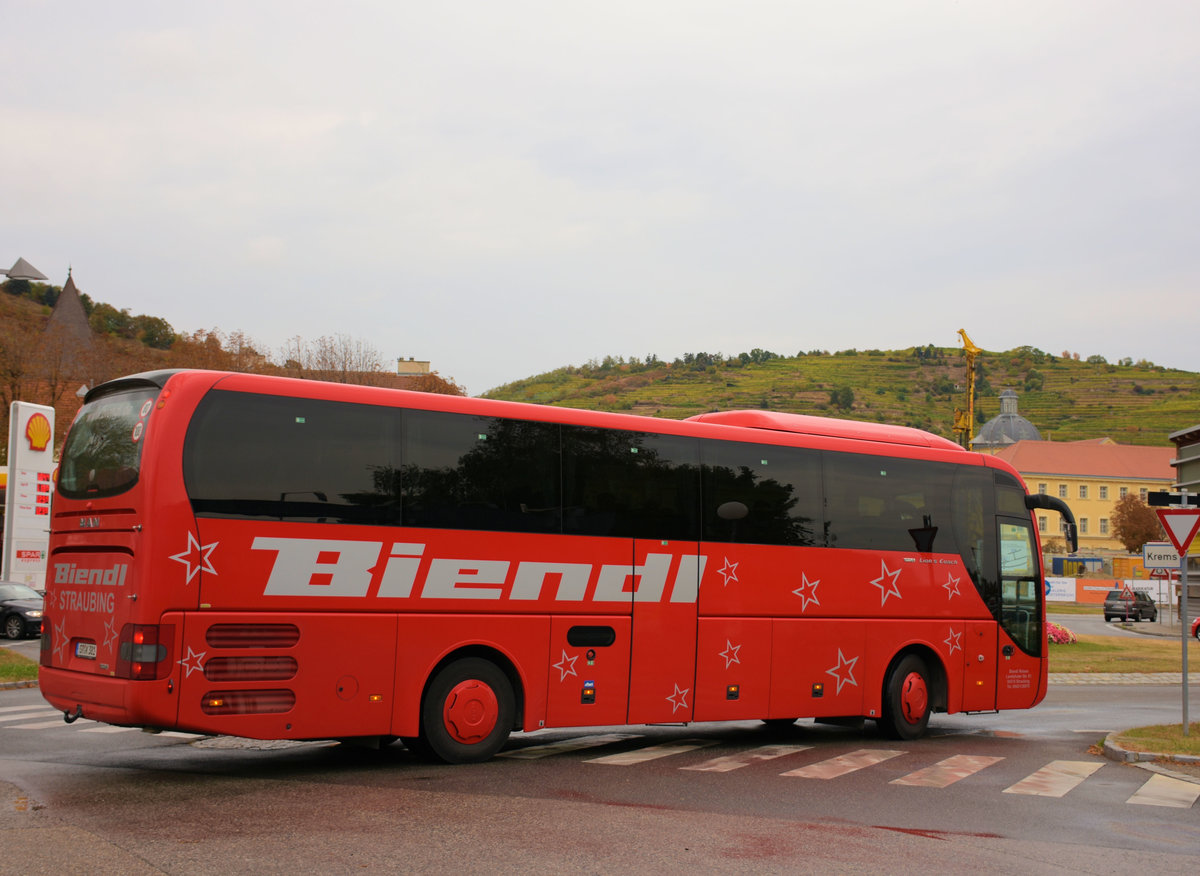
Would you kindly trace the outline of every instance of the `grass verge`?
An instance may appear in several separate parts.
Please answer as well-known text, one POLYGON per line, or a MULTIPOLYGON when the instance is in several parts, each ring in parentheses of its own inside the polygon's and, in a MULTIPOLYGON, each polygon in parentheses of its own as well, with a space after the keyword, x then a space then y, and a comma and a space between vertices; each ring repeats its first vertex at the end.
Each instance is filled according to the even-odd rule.
POLYGON ((1046 615, 1099 615, 1103 613, 1103 604, 1046 602, 1046 615))
POLYGON ((1200 722, 1190 722, 1188 736, 1182 735, 1182 724, 1157 725, 1131 729, 1110 738, 1113 742, 1128 751, 1135 751, 1200 756, 1200 722))
POLYGON ((28 681, 36 680, 38 671, 38 664, 34 661, 27 658, 9 649, 0 649, 0 682, 28 681))
MULTIPOLYGON (((1049 647, 1049 671, 1053 673, 1087 673, 1110 672, 1124 673, 1157 672, 1176 672, 1182 669, 1181 648, 1179 641, 1109 636, 1079 635, 1077 643, 1060 645, 1051 643, 1049 647)), ((1189 672, 1200 672, 1200 648, 1192 647, 1189 651, 1189 672)))

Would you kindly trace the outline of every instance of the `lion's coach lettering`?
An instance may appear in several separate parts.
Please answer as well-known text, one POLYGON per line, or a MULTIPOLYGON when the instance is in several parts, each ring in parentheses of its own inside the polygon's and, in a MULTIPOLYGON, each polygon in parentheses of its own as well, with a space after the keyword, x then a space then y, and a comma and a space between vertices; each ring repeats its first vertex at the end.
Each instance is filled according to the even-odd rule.
POLYGON ((635 597, 638 602, 661 602, 667 595, 667 582, 671 579, 670 602, 694 604, 707 558, 688 554, 650 553, 642 565, 565 563, 424 557, 425 544, 321 539, 255 537, 251 548, 277 553, 263 591, 266 596, 318 596, 364 598, 372 594, 384 599, 406 598, 498 600, 539 600, 552 589, 552 599, 561 602, 585 602, 591 584, 591 602, 623 602, 635 597), (673 580, 670 576, 672 566, 677 566, 673 580))

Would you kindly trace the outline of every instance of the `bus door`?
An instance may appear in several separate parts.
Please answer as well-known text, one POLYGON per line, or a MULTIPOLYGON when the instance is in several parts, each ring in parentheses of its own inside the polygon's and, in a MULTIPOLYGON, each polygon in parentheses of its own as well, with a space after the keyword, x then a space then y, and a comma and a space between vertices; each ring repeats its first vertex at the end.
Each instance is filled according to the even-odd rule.
POLYGON ((962 711, 994 711, 996 706, 997 664, 997 623, 990 621, 967 621, 964 639, 963 654, 964 664, 962 702, 962 711))
POLYGON ((638 539, 634 541, 632 651, 628 723, 680 723, 692 720, 694 709, 695 668, 698 592, 702 569, 698 542, 638 539))
POLYGON ((996 709, 1026 708, 1038 702, 1044 693, 1042 689, 1046 643, 1043 628, 1043 584, 1040 576, 1036 541, 1030 519, 1026 516, 1021 518, 998 517, 1001 591, 997 692, 996 709))

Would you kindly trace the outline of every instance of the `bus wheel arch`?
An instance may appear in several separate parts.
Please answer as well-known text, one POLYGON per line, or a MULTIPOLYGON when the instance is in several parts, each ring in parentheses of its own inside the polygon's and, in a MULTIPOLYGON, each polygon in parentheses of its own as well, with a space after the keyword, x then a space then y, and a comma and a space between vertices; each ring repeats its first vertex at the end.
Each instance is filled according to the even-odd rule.
POLYGON ((876 723, 886 737, 898 739, 915 739, 924 734, 931 714, 936 711, 946 711, 948 698, 946 670, 937 654, 929 649, 917 646, 908 648, 898 653, 891 662, 883 678, 882 701, 882 712, 876 723))
POLYGON ((467 647, 447 655, 431 672, 424 687, 420 705, 420 735, 415 739, 405 739, 405 743, 416 753, 450 763, 473 763, 489 759, 503 746, 512 730, 520 727, 524 698, 518 675, 513 664, 502 654, 487 647, 467 647))

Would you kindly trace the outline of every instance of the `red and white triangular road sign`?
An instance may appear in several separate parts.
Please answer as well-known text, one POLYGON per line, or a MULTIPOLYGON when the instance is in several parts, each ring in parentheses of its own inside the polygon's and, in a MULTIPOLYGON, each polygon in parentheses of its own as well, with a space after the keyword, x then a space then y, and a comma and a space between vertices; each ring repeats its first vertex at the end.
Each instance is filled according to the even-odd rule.
POLYGON ((1181 556, 1186 554, 1190 544, 1200 527, 1200 509, 1167 509, 1157 508, 1156 512, 1169 538, 1181 556))

